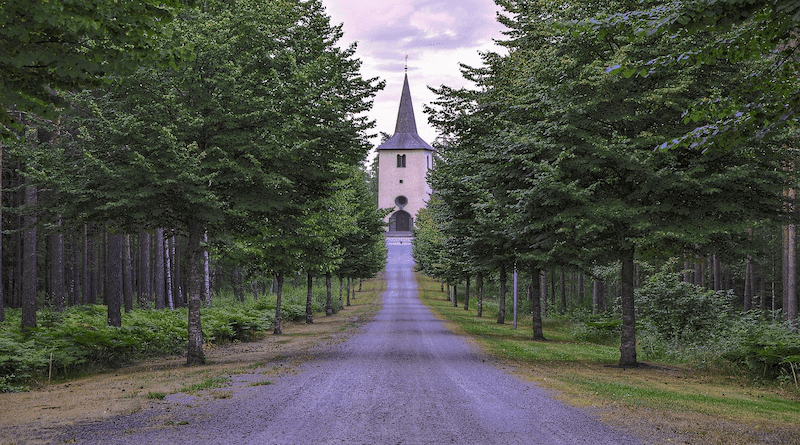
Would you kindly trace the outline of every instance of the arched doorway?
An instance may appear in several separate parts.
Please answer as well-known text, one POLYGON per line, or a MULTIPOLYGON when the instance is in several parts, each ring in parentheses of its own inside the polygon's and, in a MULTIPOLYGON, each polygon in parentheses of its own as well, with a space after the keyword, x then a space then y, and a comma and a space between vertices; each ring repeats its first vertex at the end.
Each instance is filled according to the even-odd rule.
POLYGON ((407 212, 403 210, 399 210, 392 215, 390 219, 390 223, 389 232, 410 232, 412 229, 412 220, 411 215, 407 212))

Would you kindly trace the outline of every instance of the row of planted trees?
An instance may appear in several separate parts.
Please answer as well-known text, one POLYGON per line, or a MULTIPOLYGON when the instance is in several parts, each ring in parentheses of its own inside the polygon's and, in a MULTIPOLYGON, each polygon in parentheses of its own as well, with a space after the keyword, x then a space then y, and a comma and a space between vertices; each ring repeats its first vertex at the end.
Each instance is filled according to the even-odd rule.
POLYGON ((794 44, 797 17, 783 11, 782 2, 755 2, 746 9, 732 2, 686 4, 666 1, 556 2, 545 0, 497 0, 504 10, 499 20, 507 26, 504 53, 485 53, 483 67, 463 67, 464 77, 475 82, 474 89, 439 88, 430 119, 444 135, 438 151, 441 158, 428 179, 436 193, 425 213, 418 216, 414 256, 422 271, 455 284, 498 276, 501 295, 507 288, 506 277, 516 268, 529 278, 535 339, 542 339, 542 305, 549 276, 566 269, 592 281, 595 309, 610 309, 621 315, 621 366, 637 365, 635 288, 660 264, 669 264, 685 280, 708 288, 741 290, 740 308, 781 309, 792 321, 798 317, 791 235, 782 237, 786 254, 764 248, 794 228, 793 200, 796 130, 793 113, 797 109, 794 44))
MULTIPOLYGON (((170 11, 143 20, 163 21, 154 32, 146 26, 128 36, 146 35, 148 52, 162 56, 143 58, 132 69, 98 73, 88 81, 50 92, 59 110, 9 109, 3 144, 3 217, 1 301, 22 308, 22 329, 36 327, 36 309, 42 300, 58 309, 67 304, 102 302, 109 306, 109 324, 119 326, 121 310, 137 302, 155 307, 187 305, 189 321, 188 364, 204 362, 199 309, 220 277, 234 273, 234 285, 253 277, 274 277, 278 299, 274 331, 280 334, 280 296, 284 277, 302 272, 309 277, 368 278, 382 269, 385 258, 382 216, 372 199, 361 164, 370 148, 367 132, 374 124, 363 117, 382 82, 361 77, 354 47, 340 49, 341 26, 333 26, 319 1, 260 1, 238 0, 152 6, 170 11)), ((95 11, 65 11, 64 28, 80 29, 76 16, 94 17, 95 11)), ((52 33, 55 45, 38 47, 44 54, 58 49, 56 30, 37 30, 52 33)), ((80 40, 84 54, 101 40, 80 40)), ((119 52, 140 50, 124 42, 113 48, 119 52)), ((96 29, 112 27, 100 13, 96 29)), ((146 14, 149 8, 135 9, 129 14, 146 14)), ((74 66, 78 78, 88 67, 74 66)))

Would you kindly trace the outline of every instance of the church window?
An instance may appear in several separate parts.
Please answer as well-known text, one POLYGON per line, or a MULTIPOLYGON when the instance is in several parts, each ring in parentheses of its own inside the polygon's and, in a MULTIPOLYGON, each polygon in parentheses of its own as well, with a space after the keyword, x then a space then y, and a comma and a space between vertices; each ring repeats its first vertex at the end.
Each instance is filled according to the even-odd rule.
POLYGON ((402 168, 406 167, 406 155, 399 155, 398 153, 397 158, 397 166, 398 168, 402 168))

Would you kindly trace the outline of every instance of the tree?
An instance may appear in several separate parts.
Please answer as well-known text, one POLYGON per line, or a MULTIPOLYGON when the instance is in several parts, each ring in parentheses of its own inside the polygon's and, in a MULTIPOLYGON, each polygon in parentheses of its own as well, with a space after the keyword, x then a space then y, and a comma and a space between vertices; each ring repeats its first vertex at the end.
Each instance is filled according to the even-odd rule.
POLYGON ((202 10, 186 11, 174 25, 174 32, 186 41, 162 41, 165 50, 185 44, 194 49, 194 57, 168 70, 159 66, 138 71, 135 76, 117 77, 107 90, 72 95, 81 114, 72 126, 76 133, 58 151, 34 154, 53 171, 41 169, 39 177, 64 191, 64 208, 76 218, 106 221, 118 227, 172 227, 188 236, 189 305, 190 339, 188 364, 203 362, 199 312, 202 293, 202 238, 208 230, 210 237, 239 237, 247 243, 264 238, 264 233, 292 234, 309 201, 331 195, 330 184, 342 175, 333 165, 360 163, 368 150, 366 131, 372 124, 362 115, 371 105, 371 98, 382 85, 359 75, 360 62, 353 58, 355 48, 342 49, 335 46, 342 33, 340 27, 332 27, 319 1, 241 2, 207 2, 202 10))
POLYGON ((633 5, 624 1, 599 4, 504 0, 499 2, 510 15, 501 19, 508 27, 507 56, 485 55, 486 67, 466 70, 466 76, 480 80, 481 89, 472 94, 446 94, 439 102, 466 97, 472 101, 469 107, 445 107, 440 119, 463 139, 455 148, 466 151, 478 145, 489 162, 481 171, 481 184, 492 192, 493 201, 486 200, 477 216, 493 215, 516 248, 504 249, 530 264, 569 265, 586 270, 595 263, 619 263, 622 270, 621 305, 623 324, 620 352, 620 366, 636 366, 633 272, 636 257, 653 251, 682 250, 689 243, 707 246, 726 236, 735 237, 745 233, 747 223, 780 216, 779 190, 786 178, 776 172, 782 154, 755 142, 709 156, 690 150, 656 151, 652 148, 691 130, 680 117, 696 95, 719 93, 738 81, 739 66, 732 64, 657 72, 642 78, 606 75, 604 68, 621 58, 643 60, 666 48, 688 50, 696 42, 676 41, 656 34, 641 42, 597 32, 571 33, 561 24, 630 9, 633 5), (727 194, 738 196, 734 205, 727 194))
POLYGON ((695 96, 695 104, 688 109, 683 119, 700 124, 686 133, 662 144, 664 148, 679 144, 705 149, 725 149, 728 145, 741 143, 752 137, 762 138, 776 133, 788 124, 795 128, 800 110, 800 94, 796 86, 796 74, 800 65, 797 55, 797 30, 800 23, 800 11, 795 0, 756 0, 743 2, 735 0, 700 0, 691 2, 677 1, 654 1, 642 3, 632 10, 601 15, 582 21, 578 29, 592 28, 603 34, 623 35, 638 44, 644 44, 651 35, 668 35, 673 42, 691 41, 695 44, 688 48, 680 46, 668 47, 642 58, 626 58, 610 66, 608 70, 629 76, 635 73, 646 76, 665 70, 682 69, 692 65, 717 66, 724 65, 731 61, 747 61, 745 81, 736 86, 728 96, 695 96))
POLYGON ((193 4, 193 0, 138 0, 125 2, 53 0, 45 2, 5 2, 0 9, 0 49, 0 76, 3 80, 0 90, 0 138, 9 137, 8 127, 17 125, 8 112, 9 108, 46 117, 55 116, 55 107, 65 104, 52 90, 76 90, 104 83, 107 74, 120 74, 133 72, 141 65, 155 61, 168 61, 181 53, 176 48, 166 49, 162 46, 163 39, 170 39, 169 24, 184 6, 193 4))

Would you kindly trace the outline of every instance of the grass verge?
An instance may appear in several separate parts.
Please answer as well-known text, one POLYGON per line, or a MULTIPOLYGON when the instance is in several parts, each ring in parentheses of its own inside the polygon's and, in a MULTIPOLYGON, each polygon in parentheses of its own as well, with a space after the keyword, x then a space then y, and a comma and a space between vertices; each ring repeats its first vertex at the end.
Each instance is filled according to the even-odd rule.
POLYGON ((623 369, 616 366, 619 359, 619 347, 576 341, 571 334, 572 324, 563 320, 545 320, 544 333, 548 341, 532 342, 531 320, 527 317, 518 319, 518 329, 514 331, 512 321, 499 325, 495 314, 486 313, 479 319, 475 309, 464 311, 462 302, 454 308, 437 282, 419 274, 417 278, 422 301, 455 332, 469 336, 486 352, 511 368, 520 377, 555 391, 556 397, 571 405, 590 409, 606 422, 636 434, 648 443, 739 444, 800 444, 800 393, 796 388, 775 386, 754 386, 742 375, 696 370, 681 366, 652 363, 633 369, 623 369))

